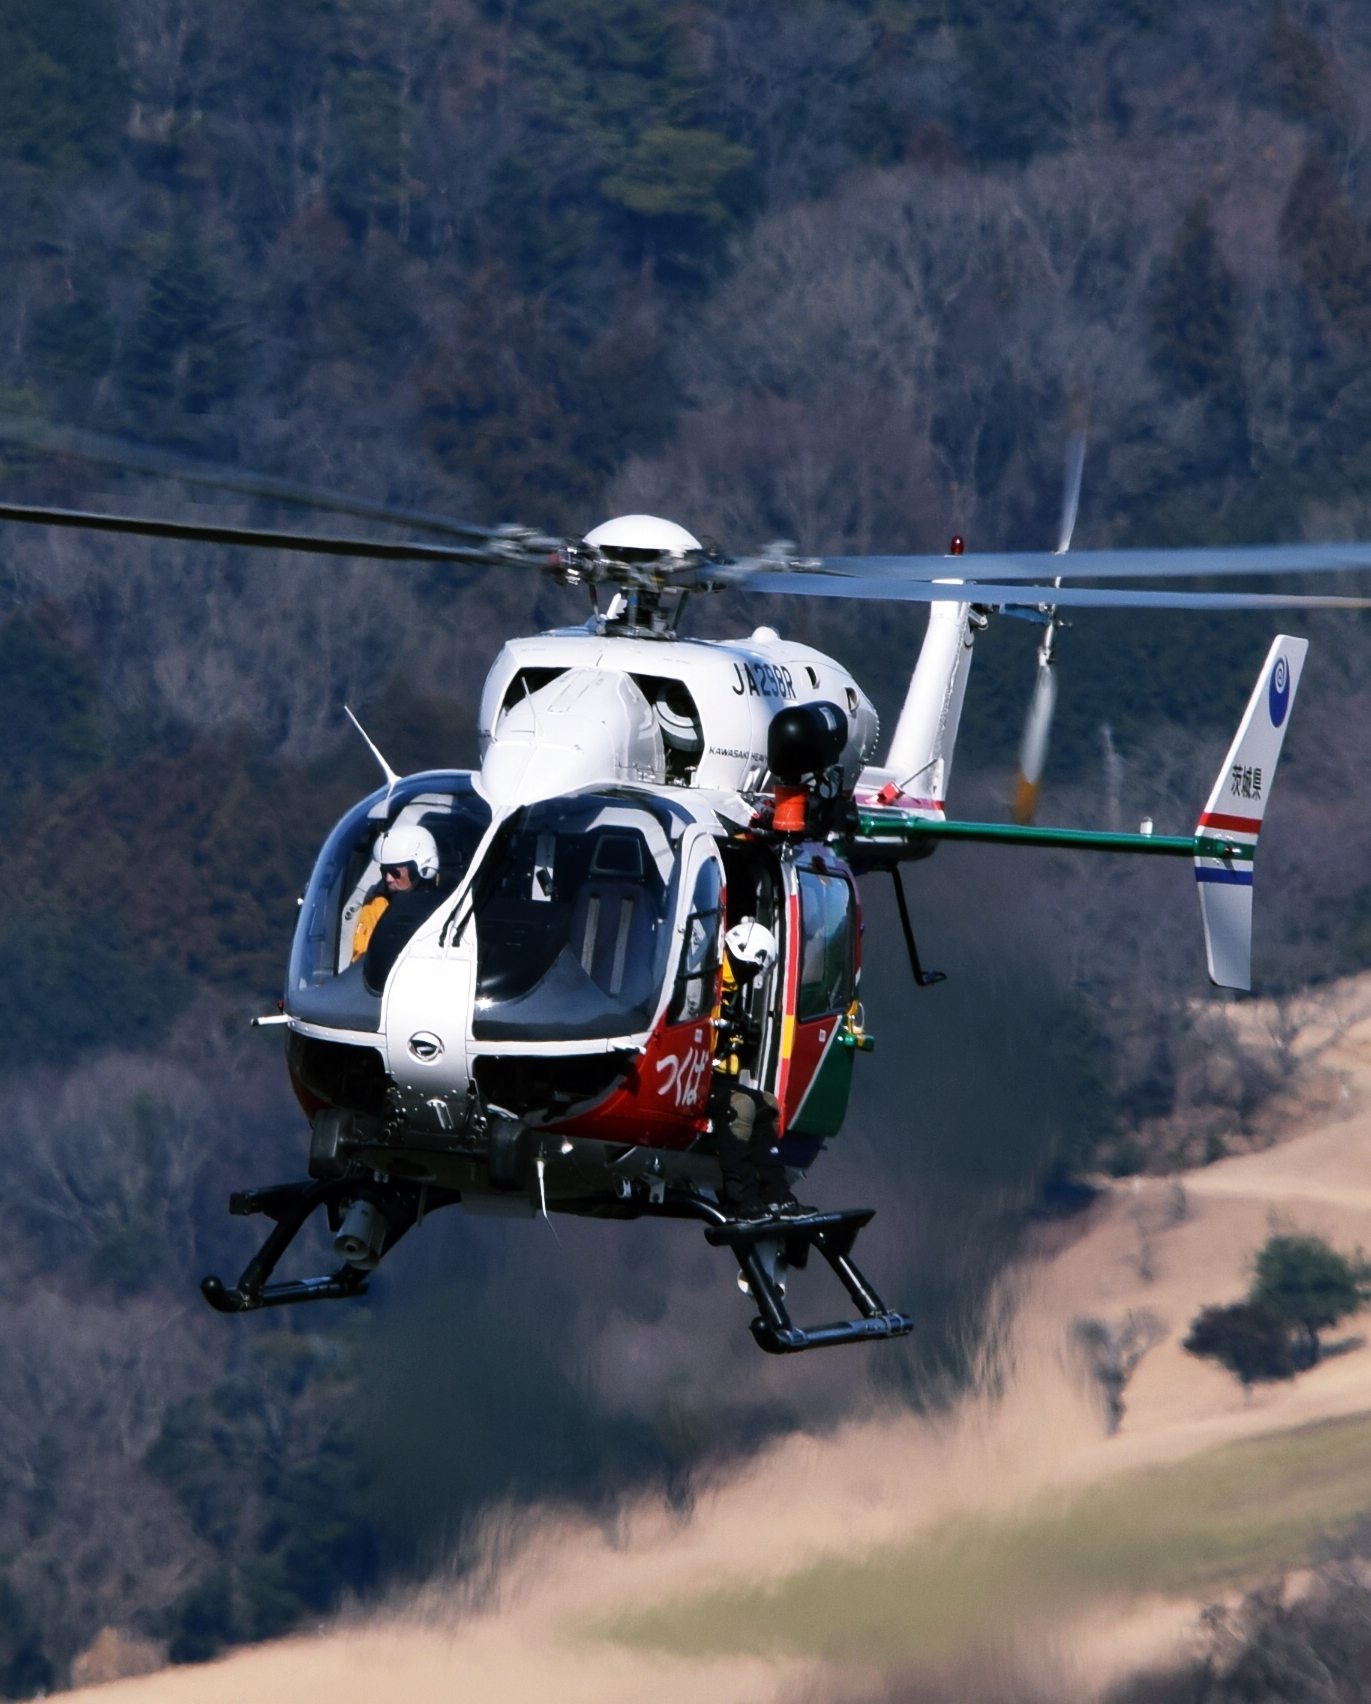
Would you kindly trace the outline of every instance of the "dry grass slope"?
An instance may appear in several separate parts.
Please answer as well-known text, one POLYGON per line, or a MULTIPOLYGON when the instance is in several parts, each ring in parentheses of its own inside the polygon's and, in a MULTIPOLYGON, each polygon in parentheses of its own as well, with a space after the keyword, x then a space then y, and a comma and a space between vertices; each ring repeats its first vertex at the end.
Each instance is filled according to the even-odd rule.
POLYGON ((1315 1534, 1342 1531, 1371 1503, 1371 1350, 1355 1339, 1314 1371, 1246 1398, 1230 1377, 1181 1353, 1178 1342, 1199 1304, 1240 1293, 1273 1213, 1344 1245, 1371 1241, 1371 1020, 1361 1018, 1371 988, 1363 978, 1340 988, 1330 1030, 1328 998, 1304 1026, 1311 1118, 1276 1145, 1175 1179, 1131 1182, 1111 1190, 1065 1244, 1018 1274, 1017 1323, 1002 1386, 940 1421, 893 1415, 848 1425, 821 1439, 792 1436, 732 1481, 703 1490, 688 1520, 642 1506, 609 1534, 551 1516, 526 1526, 478 1599, 437 1582, 415 1601, 208 1666, 119 1681, 101 1696, 129 1704, 331 1698, 360 1684, 375 1701, 465 1698, 723 1701, 905 1695, 894 1676, 965 1674, 968 1660, 1013 1677, 1019 1698, 1043 1684, 1055 1699, 1093 1699, 1130 1667, 1192 1648, 1201 1603, 1301 1567, 1315 1534), (1128 1385, 1121 1430, 1108 1437, 1100 1391, 1073 1345, 1082 1316, 1116 1321, 1146 1306, 1165 1330, 1128 1385))

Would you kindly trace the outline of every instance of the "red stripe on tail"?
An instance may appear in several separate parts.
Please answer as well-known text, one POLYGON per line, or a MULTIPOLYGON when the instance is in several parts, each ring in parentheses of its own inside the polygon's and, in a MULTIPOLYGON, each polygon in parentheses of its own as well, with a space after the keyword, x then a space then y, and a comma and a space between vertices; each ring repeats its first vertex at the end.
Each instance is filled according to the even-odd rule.
POLYGON ((1202 828, 1212 827, 1235 832, 1258 834, 1261 827, 1261 819, 1226 814, 1215 812, 1205 812, 1200 815, 1198 826, 1202 828))

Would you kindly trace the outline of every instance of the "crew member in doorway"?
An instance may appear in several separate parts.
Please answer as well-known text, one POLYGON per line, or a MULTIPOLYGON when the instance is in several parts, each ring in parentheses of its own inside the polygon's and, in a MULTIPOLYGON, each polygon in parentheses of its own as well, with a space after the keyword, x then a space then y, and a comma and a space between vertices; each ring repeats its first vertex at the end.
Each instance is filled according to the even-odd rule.
POLYGON ((747 988, 775 964, 778 951, 774 935, 754 918, 745 918, 726 933, 717 1043, 709 1113, 718 1138, 725 1208, 736 1222, 807 1213, 792 1194, 779 1153, 779 1107, 776 1098, 756 1085, 752 1069, 756 1062, 756 1038, 750 1034, 745 1010, 747 988))
POLYGON ((360 910, 353 934, 352 961, 364 958, 364 982, 378 993, 402 948, 423 921, 430 915, 442 897, 438 887, 439 857, 433 834, 420 825, 401 825, 388 830, 377 843, 375 854, 381 869, 382 887, 360 910))

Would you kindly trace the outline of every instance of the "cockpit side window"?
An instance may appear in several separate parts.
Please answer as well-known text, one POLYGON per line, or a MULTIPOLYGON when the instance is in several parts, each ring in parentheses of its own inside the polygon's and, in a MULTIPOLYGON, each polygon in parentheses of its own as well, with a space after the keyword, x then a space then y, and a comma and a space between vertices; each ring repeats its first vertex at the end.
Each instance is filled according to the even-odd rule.
POLYGON ((683 944, 667 1022, 674 1024, 699 1020, 711 1014, 716 1001, 720 963, 719 945, 723 922, 722 871, 717 859, 710 856, 702 866, 696 878, 689 914, 686 919, 683 944))
POLYGON ((318 858, 300 912, 288 976, 287 996, 290 1012, 315 1021, 346 1027, 375 1028, 379 1004, 375 990, 364 988, 362 956, 353 954, 358 922, 365 906, 383 895, 375 847, 382 833, 402 823, 422 826, 432 834, 440 857, 435 889, 439 901, 462 882, 491 819, 490 809, 464 774, 438 773, 410 778, 361 802, 335 827, 318 858))
POLYGON ((843 877, 806 870, 799 871, 802 943, 798 1014, 801 1021, 846 1010, 855 996, 855 903, 851 886, 843 877))
POLYGON ((592 1039, 636 1033, 650 1025, 664 981, 676 879, 676 856, 667 837, 668 823, 646 806, 601 796, 582 796, 539 803, 515 814, 490 847, 476 887, 475 912, 478 961, 474 1035, 479 1039, 592 1039))
MULTIPOLYGON (((359 923, 384 895, 375 848, 383 833, 393 827, 414 825, 425 828, 433 837, 439 857, 439 869, 434 883, 435 905, 460 884, 469 869, 472 856, 490 820, 490 811, 475 793, 457 794, 426 790, 400 804, 384 821, 368 821, 368 831, 360 837, 350 858, 344 889, 348 896, 343 906, 337 942, 337 970, 342 973, 365 950, 366 942, 358 934, 359 923)), ((374 971, 368 979, 376 982, 374 971)))

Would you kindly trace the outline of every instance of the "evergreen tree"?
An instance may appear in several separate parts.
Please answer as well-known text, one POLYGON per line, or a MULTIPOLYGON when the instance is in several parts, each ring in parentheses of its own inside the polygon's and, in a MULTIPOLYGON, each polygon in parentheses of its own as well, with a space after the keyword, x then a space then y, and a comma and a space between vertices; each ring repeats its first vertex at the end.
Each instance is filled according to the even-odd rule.
POLYGON ((1153 305, 1154 358, 1184 396, 1231 392, 1241 384, 1238 351, 1239 310, 1237 285, 1217 246, 1208 201, 1200 197, 1189 208, 1168 258, 1153 305))
POLYGON ((1318 38, 1291 18, 1283 0, 1273 0, 1269 11, 1258 72, 1260 92, 1285 115, 1295 121, 1321 127, 1330 141, 1341 140, 1348 109, 1348 102, 1328 56, 1318 38))
POLYGON ((58 299, 35 309, 27 341, 28 354, 41 373, 60 393, 66 412, 83 413, 95 384, 108 372, 115 352, 116 334, 109 308, 108 257, 83 255, 65 278, 65 288, 58 299))
POLYGON ((1308 1362, 1317 1362, 1320 1356, 1319 1331, 1358 1311, 1371 1297, 1371 1267, 1358 1253, 1354 1256, 1343 1256, 1317 1236, 1285 1234, 1270 1237, 1257 1257, 1251 1300, 1254 1304, 1267 1307, 1304 1336, 1308 1362))
POLYGON ((408 168, 405 107, 392 77, 368 66, 351 66, 335 74, 329 97, 333 136, 328 175, 330 204, 356 238, 363 237, 374 221, 395 229, 405 192, 408 168))
POLYGON ((1240 301, 1237 281, 1219 249, 1207 200, 1201 196, 1189 208, 1165 264, 1152 304, 1152 344, 1154 361, 1180 395, 1203 403, 1202 425, 1191 455, 1180 472, 1188 486, 1216 475, 1223 477, 1250 463, 1251 448, 1247 423, 1247 397, 1240 350, 1240 301))
POLYGON ((1182 1346, 1192 1356, 1215 1359, 1235 1375, 1246 1388, 1256 1382, 1290 1378, 1296 1369, 1290 1350, 1290 1329, 1286 1320, 1270 1306, 1248 1300, 1226 1306, 1208 1306, 1197 1315, 1182 1346))
POLYGON ((962 82, 956 136, 968 156, 982 163, 1025 160, 1061 147, 1065 133, 1069 97, 1063 76, 1063 47, 1059 8, 1039 0, 1003 0, 997 5, 986 5, 983 0, 954 0, 948 10, 956 27, 962 82))
POLYGON ((57 174, 72 174, 111 155, 119 124, 128 106, 128 90, 118 62, 114 8, 103 0, 7 0, 0 8, 0 158, 57 174))
POLYGON ((1304 283, 1322 307, 1333 330, 1363 359, 1371 350, 1371 235, 1349 206, 1334 163, 1322 147, 1312 146, 1293 182, 1281 220, 1280 235, 1283 247, 1297 259, 1304 283))
POLYGON ((0 628, 0 724, 7 733, 0 751, 0 833, 11 831, 26 799, 57 794, 77 778, 98 766, 106 754, 97 723, 98 697, 93 671, 78 654, 38 623, 20 613, 0 628))
POLYGON ((238 391, 246 355, 246 339, 193 221, 183 213, 175 222, 161 262, 151 275, 143 308, 125 350, 122 365, 123 392, 131 412, 144 432, 158 432, 168 442, 177 436, 176 416, 204 414, 222 408, 238 391))
POLYGON ((505 228, 506 254, 519 264, 519 282, 534 289, 564 278, 571 253, 589 263, 608 238, 636 266, 646 262, 677 282, 697 282, 725 235, 751 204, 751 152, 708 121, 705 78, 679 19, 665 0, 536 0, 522 15, 517 48, 523 94, 530 108, 529 133, 518 155, 504 161, 491 211, 505 228))
POLYGON ((1371 1267, 1358 1252, 1353 1256, 1343 1256, 1315 1235, 1279 1234, 1269 1237, 1257 1256, 1253 1281, 1246 1300, 1231 1305, 1205 1307, 1196 1317, 1182 1347, 1193 1355, 1216 1359, 1248 1385, 1257 1381, 1292 1377, 1298 1369, 1316 1364, 1322 1352, 1318 1333, 1363 1307, 1371 1297, 1371 1267), (1303 1341, 1292 1344, 1296 1332, 1303 1341))

